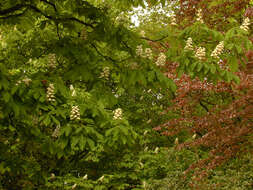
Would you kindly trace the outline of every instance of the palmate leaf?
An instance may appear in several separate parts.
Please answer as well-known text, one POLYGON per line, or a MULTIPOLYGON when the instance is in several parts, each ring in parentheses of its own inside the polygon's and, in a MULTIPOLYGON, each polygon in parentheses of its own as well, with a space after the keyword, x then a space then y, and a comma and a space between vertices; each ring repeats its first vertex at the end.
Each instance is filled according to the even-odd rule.
POLYGON ((237 61, 236 57, 231 57, 228 61, 228 63, 232 72, 236 72, 238 69, 238 65, 239 67, 238 63, 238 59, 237 61))

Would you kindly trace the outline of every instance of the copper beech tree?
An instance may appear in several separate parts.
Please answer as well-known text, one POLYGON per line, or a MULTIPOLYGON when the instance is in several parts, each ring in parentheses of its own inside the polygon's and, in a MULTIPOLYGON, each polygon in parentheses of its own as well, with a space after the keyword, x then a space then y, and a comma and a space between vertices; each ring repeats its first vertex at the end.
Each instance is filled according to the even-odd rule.
MULTIPOLYGON (((232 83, 219 82, 216 84, 212 84, 206 80, 202 81, 198 79, 190 79, 190 76, 184 75, 178 80, 174 74, 170 73, 166 73, 168 77, 173 78, 178 86, 177 96, 174 100, 174 106, 165 111, 179 112, 179 117, 159 126, 154 128, 154 130, 160 131, 165 135, 176 135, 183 131, 188 131, 193 137, 192 141, 183 143, 178 145, 177 148, 196 147, 204 146, 210 148, 209 157, 201 160, 190 167, 187 171, 190 171, 195 168, 205 168, 209 170, 214 168, 222 164, 230 159, 239 155, 238 153, 249 151, 252 153, 253 131, 252 121, 253 115, 253 81, 252 68, 249 72, 250 67, 250 63, 246 69, 236 73, 240 77, 241 83, 237 85, 232 83), (196 114, 197 108, 202 108, 203 112, 201 115, 196 114), (223 99, 232 98, 229 102, 223 101, 223 99), (219 99, 222 103, 217 103, 219 99)), ((205 170, 200 173, 200 177, 207 174, 205 170)), ((170 66, 169 71, 173 71, 170 66)))
MULTIPOLYGON (((250 5, 251 1, 249 0, 238 0, 226 1, 204 0, 180 0, 175 8, 175 12, 177 16, 177 20, 181 22, 182 20, 183 22, 181 26, 183 27, 188 24, 193 22, 194 15, 196 14, 198 9, 201 8, 203 11, 203 19, 207 21, 209 21, 205 23, 209 26, 215 27, 217 29, 221 31, 222 30, 227 29, 227 28, 231 22, 236 22, 236 20, 241 18, 241 13, 250 5)), ((247 12, 244 13, 248 14, 247 12)))
MULTIPOLYGON (((161 125, 155 127, 154 130, 161 132, 162 135, 174 136, 186 131, 193 137, 185 143, 179 137, 179 145, 177 137, 175 142, 178 149, 196 147, 206 148, 209 152, 208 157, 204 158, 193 164, 185 171, 185 174, 194 170, 194 174, 197 180, 207 176, 209 171, 231 159, 239 156, 246 152, 252 153, 253 142, 253 53, 251 43, 249 42, 251 47, 247 48, 244 41, 235 42, 239 40, 239 33, 235 32, 235 41, 229 42, 231 32, 229 20, 236 19, 239 24, 243 20, 252 18, 252 8, 247 8, 249 1, 238 1, 231 3, 227 2, 210 4, 211 1, 182 1, 176 13, 177 22, 175 31, 181 35, 179 38, 185 41, 176 51, 179 52, 184 48, 193 52, 192 54, 188 54, 182 51, 183 56, 190 57, 185 59, 181 58, 174 59, 173 51, 173 43, 170 39, 166 40, 156 41, 149 40, 149 44, 153 49, 153 51, 163 52, 169 56, 164 67, 164 73, 168 78, 173 79, 178 88, 175 96, 173 100, 173 105, 165 110, 162 114, 173 113, 177 113, 176 117, 161 125), (239 79, 237 83, 231 80, 217 80, 211 75, 225 75, 224 71, 232 72, 239 79), (198 47, 193 47, 192 40, 190 35, 200 35, 192 37, 195 45, 206 46, 207 50, 203 54, 203 59, 199 61, 191 58, 197 55, 198 47), (210 43, 218 44, 218 42, 225 39, 225 47, 217 58, 215 63, 213 61, 215 56, 213 52, 216 47, 210 43), (209 32, 209 36, 201 33, 202 24, 206 25, 205 32, 208 34, 208 28, 217 29, 216 23, 223 23, 223 28, 219 27, 217 33, 212 36, 213 32, 209 32), (202 9, 201 20, 197 18, 197 21, 203 22, 198 26, 199 30, 195 31, 197 7, 202 9), (182 26, 192 27, 192 29, 178 32, 179 28, 182 26), (182 68, 186 74, 181 73, 182 68), (230 7, 227 11, 224 7, 230 7), (235 13, 235 17, 230 15, 235 13), (220 18, 225 20, 220 22, 220 18), (214 69, 211 67, 216 64, 214 69), (199 168, 203 170, 195 170, 199 168), (189 19, 186 25, 185 22, 189 19), (195 21, 192 23, 189 20, 195 21)), ((246 24, 248 35, 243 37, 246 40, 251 41, 250 26, 246 24)), ((240 29, 244 29, 245 23, 240 26, 240 29)), ((176 52, 176 57, 181 57, 176 52)))

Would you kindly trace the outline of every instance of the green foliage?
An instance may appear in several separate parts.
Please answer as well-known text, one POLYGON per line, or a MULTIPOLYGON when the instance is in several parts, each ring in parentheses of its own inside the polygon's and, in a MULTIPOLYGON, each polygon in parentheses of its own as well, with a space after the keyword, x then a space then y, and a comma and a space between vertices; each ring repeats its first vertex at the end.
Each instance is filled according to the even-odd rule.
MULTIPOLYGON (((187 189, 190 178, 183 180, 183 172, 200 156, 207 156, 205 151, 186 150, 176 151, 173 144, 174 139, 154 132, 152 128, 168 120, 176 117, 177 113, 164 114, 164 109, 171 106, 177 87, 173 81, 164 75, 163 70, 154 64, 155 60, 151 60, 137 56, 135 50, 138 45, 149 46, 129 25, 118 18, 120 12, 126 13, 134 7, 140 6, 145 7, 144 0, 109 0, 105 2, 97 0, 37 0, 23 1, 6 0, 0 3, 0 149, 0 189, 93 189, 97 190, 110 189, 164 189, 167 183, 166 189, 187 189), (123 111, 120 117, 116 117, 115 111, 120 107, 123 111), (105 72, 105 68, 109 69, 109 74, 105 72), (144 136, 144 131, 149 131, 144 136)), ((233 73, 238 69, 237 58, 244 62, 244 51, 253 48, 245 33, 236 26, 223 35, 198 23, 181 31, 170 26, 163 31, 156 33, 155 37, 165 34, 173 46, 165 51, 167 59, 180 62, 179 74, 186 73, 193 77, 207 77, 211 80, 239 81, 233 73), (221 70, 214 59, 209 56, 205 64, 195 58, 192 52, 184 52, 182 48, 190 35, 196 45, 205 46, 209 54, 221 39, 229 51, 222 56, 227 59, 232 72, 221 70)), ((164 5, 169 1, 149 1, 150 6, 160 4, 164 5)), ((187 140, 189 134, 183 134, 182 139, 187 140)), ((160 52, 153 52, 156 58, 160 52)))
MULTIPOLYGON (((66 189, 70 189, 72 183, 77 183, 80 188, 94 189, 107 189, 111 185, 121 190, 130 185, 123 177, 117 177, 121 167, 119 160, 136 149, 140 140, 140 134, 145 124, 141 123, 149 101, 144 101, 136 107, 131 107, 129 103, 143 94, 143 90, 151 88, 156 92, 162 87, 171 93, 175 92, 175 84, 162 75, 151 63, 137 58, 134 54, 135 48, 139 40, 137 35, 120 24, 114 23, 114 17, 105 7, 101 8, 99 2, 78 0, 46 1, 32 0, 34 1, 5 1, 1 3, 0 16, 1 23, 0 84, 0 148, 0 166, 1 175, 0 180, 1 188, 6 189, 16 188, 29 189, 53 189, 62 188, 63 181, 67 181, 66 189), (123 119, 113 119, 113 110, 119 107, 123 110, 123 119), (75 174, 89 173, 90 183, 82 182, 75 174), (100 77, 104 67, 110 67, 109 77, 100 77), (139 67, 133 70, 130 66, 134 62, 139 62, 139 67), (52 172, 58 177, 52 181, 48 180, 52 172), (101 175, 105 176, 103 183, 96 181, 101 175), (72 119, 74 114, 80 114, 80 120, 72 119), (78 113, 73 112, 74 106, 78 106, 78 113), (140 112, 136 112, 137 107, 144 110, 140 112), (68 87, 72 85, 75 92, 68 87), (53 88, 51 93, 49 88, 53 88)), ((124 9, 143 4, 143 1, 116 1, 114 11, 118 5, 124 9)), ((133 184, 139 184, 137 177, 132 174, 133 184)), ((156 101, 156 96, 150 98, 156 101)))

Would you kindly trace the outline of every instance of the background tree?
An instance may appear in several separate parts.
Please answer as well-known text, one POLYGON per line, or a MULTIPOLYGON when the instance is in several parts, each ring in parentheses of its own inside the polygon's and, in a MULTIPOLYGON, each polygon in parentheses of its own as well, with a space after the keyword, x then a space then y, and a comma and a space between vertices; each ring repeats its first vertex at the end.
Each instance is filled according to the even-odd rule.
MULTIPOLYGON (((252 99, 250 72, 242 69, 251 59, 250 22, 241 16, 242 24, 227 25, 220 32, 211 24, 202 21, 203 17, 200 12, 194 23, 172 15, 170 9, 157 13, 156 6, 171 4, 176 14, 180 7, 177 1, 149 1, 149 10, 154 9, 149 18, 141 20, 140 27, 134 27, 129 20, 124 18, 135 5, 145 7, 144 1, 120 1, 116 0, 100 1, 63 0, 59 1, 32 0, 28 1, 1 1, 0 18, 1 24, 0 103, 0 187, 4 189, 156 189, 161 188, 188 189, 192 187, 196 189, 190 176, 185 176, 184 171, 191 171, 195 168, 214 169, 252 146, 251 125, 252 119, 251 115, 252 99), (177 148, 186 147, 185 149, 175 150, 174 139, 177 148), (239 128, 239 133, 235 133, 235 127, 239 128), (161 15, 162 21, 156 18, 161 15), (196 133, 195 139, 191 138, 196 133)), ((248 183, 242 186, 250 189, 250 179, 243 175, 235 180, 246 179, 248 183)), ((210 181, 196 184, 203 189, 210 188, 210 181)), ((234 174, 231 172, 213 181, 217 183, 234 174)), ((196 177, 203 177, 206 172, 194 171, 196 177)), ((240 164, 247 162, 251 157, 245 154, 240 164)), ((213 176, 218 175, 218 170, 213 170, 213 176)))

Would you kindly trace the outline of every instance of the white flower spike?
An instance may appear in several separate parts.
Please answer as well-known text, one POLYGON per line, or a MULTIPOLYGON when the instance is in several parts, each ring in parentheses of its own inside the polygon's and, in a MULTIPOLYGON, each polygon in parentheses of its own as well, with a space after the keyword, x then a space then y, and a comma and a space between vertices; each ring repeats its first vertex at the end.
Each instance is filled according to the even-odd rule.
POLYGON ((201 47, 197 48, 195 55, 199 60, 204 60, 206 55, 206 52, 204 51, 206 51, 204 47, 201 47))
POLYGON ((55 102, 55 91, 54 84, 51 83, 51 85, 50 83, 47 89, 47 96, 46 96, 48 101, 51 102, 55 102))
POLYGON ((157 66, 164 66, 166 62, 166 55, 165 54, 161 52, 159 55, 157 60, 156 63, 157 66))
POLYGON ((114 113, 113 119, 116 120, 122 120, 122 109, 120 108, 118 108, 112 112, 114 113))
POLYGON ((192 46, 193 42, 191 37, 189 37, 186 42, 186 45, 184 49, 185 51, 189 51, 193 50, 193 44, 192 46))
POLYGON ((241 26, 240 27, 241 29, 247 32, 248 32, 250 23, 250 19, 247 17, 246 17, 243 22, 241 26))
POLYGON ((211 57, 218 59, 219 59, 219 55, 223 52, 224 46, 224 41, 221 41, 216 47, 211 54, 211 57))
POLYGON ((72 106, 72 108, 70 116, 70 120, 80 120, 80 111, 78 106, 72 106))

